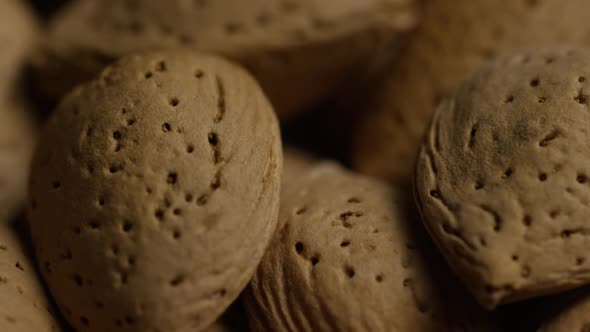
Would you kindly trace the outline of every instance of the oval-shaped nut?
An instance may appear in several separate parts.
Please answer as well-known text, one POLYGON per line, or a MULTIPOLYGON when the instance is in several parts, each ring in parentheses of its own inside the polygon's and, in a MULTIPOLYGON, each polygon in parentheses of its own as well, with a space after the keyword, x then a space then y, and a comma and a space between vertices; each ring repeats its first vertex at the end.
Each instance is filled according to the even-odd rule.
POLYGON ((16 0, 0 1, 0 39, 2 43, 0 50, 0 223, 11 218, 24 202, 26 191, 26 181, 28 174, 29 165, 34 143, 34 134, 29 112, 29 107, 24 100, 20 79, 28 52, 34 43, 37 30, 37 23, 22 1, 16 0))
POLYGON ((246 293, 245 304, 254 331, 433 331, 448 332, 469 327, 469 331, 499 331, 450 274, 443 261, 433 252, 426 233, 412 217, 403 192, 368 178, 350 173, 335 164, 325 163, 314 166, 300 175, 299 180, 283 187, 280 218, 286 220, 286 226, 272 242, 246 293))
POLYGON ((280 117, 291 116, 344 86, 358 84, 368 74, 376 74, 392 57, 399 45, 400 35, 414 25, 413 0, 296 0, 218 0, 214 1, 158 0, 131 1, 109 0, 83 0, 75 2, 52 22, 51 31, 41 57, 36 61, 44 87, 51 93, 59 95, 77 83, 90 77, 112 59, 129 53, 157 48, 183 47, 212 52, 228 56, 249 68, 260 82, 273 103, 280 117), (56 84, 56 76, 61 84, 56 84))
POLYGON ((427 0, 422 9, 422 24, 409 39, 409 44, 397 59, 386 80, 376 90, 374 97, 366 101, 369 110, 356 135, 353 154, 353 163, 356 170, 397 183, 410 183, 417 151, 436 107, 443 98, 451 93, 484 62, 492 57, 526 47, 539 47, 555 43, 585 46, 590 43, 590 21, 586 19, 590 3, 584 0, 572 0, 565 2, 561 0, 526 1, 502 0, 454 0, 452 7, 447 0, 427 0))
POLYGON ((588 189, 590 142, 588 103, 590 68, 590 50, 553 49, 504 57, 486 66, 460 88, 455 96, 441 105, 436 114, 425 142, 419 154, 416 173, 416 194, 426 225, 450 263, 482 304, 488 307, 565 290, 590 282, 587 237, 590 233, 589 215, 590 193, 588 189))
POLYGON ((35 158, 31 177, 29 217, 33 236, 41 266, 49 263, 53 268, 43 273, 60 307, 74 327, 86 331, 159 331, 202 330, 212 323, 237 296, 251 278, 276 228, 282 157, 280 135, 276 118, 268 101, 253 78, 242 69, 216 57, 179 51, 168 51, 129 56, 104 70, 100 78, 75 90, 63 102, 44 130, 35 158))
POLYGON ((0 331, 23 332, 37 331, 42 332, 56 332, 61 330, 53 315, 53 310, 41 282, 34 265, 21 241, 17 232, 9 225, 1 223, 0 228, 0 331))

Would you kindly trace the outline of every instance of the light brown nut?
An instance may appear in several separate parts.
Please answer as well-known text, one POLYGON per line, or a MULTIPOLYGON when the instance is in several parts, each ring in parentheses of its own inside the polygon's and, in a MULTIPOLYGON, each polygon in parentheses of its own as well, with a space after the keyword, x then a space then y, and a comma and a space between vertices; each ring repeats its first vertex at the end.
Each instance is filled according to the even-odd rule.
POLYGON ((167 51, 130 56, 105 69, 100 78, 77 89, 65 99, 43 132, 33 165, 31 178, 29 215, 34 243, 46 280, 60 307, 74 327, 84 331, 199 331, 211 324, 239 294, 253 274, 276 228, 282 157, 280 135, 276 118, 268 101, 253 78, 242 69, 216 57, 179 51, 167 51))
POLYGON ((590 124, 589 105, 590 50, 555 49, 505 57, 483 68, 460 88, 455 96, 441 105, 419 154, 416 173, 416 195, 425 223, 450 263, 482 304, 491 308, 501 304, 565 290, 590 282, 588 247, 590 203, 588 156, 590 149, 588 128, 590 124))
POLYGON ((349 172, 334 164, 322 163, 301 174, 298 182, 293 182, 282 191, 280 219, 286 219, 286 226, 272 243, 246 292, 245 303, 253 331, 457 331, 466 328, 470 331, 496 331, 483 312, 451 275, 441 259, 431 249, 427 235, 405 207, 409 205, 403 192, 373 180, 349 172))
POLYGON ((23 1, 15 0, 0 1, 0 75, 0 223, 10 218, 25 200, 26 184, 29 164, 34 142, 34 134, 28 112, 30 107, 24 102, 21 89, 20 80, 24 63, 36 35, 36 23, 31 14, 25 6, 23 1))
POLYGON ((411 176, 417 151, 435 109, 441 99, 454 91, 462 81, 487 60, 496 55, 528 47, 537 47, 555 43, 564 43, 583 46, 590 44, 590 21, 586 19, 590 3, 584 0, 545 0, 541 1, 511 0, 455 0, 451 6, 447 0, 426 0, 423 8, 422 25, 409 39, 409 43, 395 63, 384 83, 377 90, 373 99, 366 101, 367 114, 356 136, 353 150, 355 170, 398 183, 408 182, 411 176))
POLYGON ((47 78, 46 86, 58 94, 90 76, 114 58, 133 52, 158 48, 185 47, 222 54, 240 62, 252 71, 263 86, 281 117, 290 116, 345 85, 357 82, 371 70, 376 71, 390 59, 399 44, 400 35, 414 25, 413 0, 298 0, 218 0, 214 1, 158 0, 131 1, 109 0, 81 0, 75 2, 54 20, 44 54, 37 62, 42 77, 47 78), (54 77, 60 77, 65 86, 56 85, 54 77))
POLYGON ((61 331, 53 315, 51 306, 34 265, 21 242, 18 232, 3 222, 0 226, 0 331, 23 332, 37 331, 42 332, 54 332, 61 331))

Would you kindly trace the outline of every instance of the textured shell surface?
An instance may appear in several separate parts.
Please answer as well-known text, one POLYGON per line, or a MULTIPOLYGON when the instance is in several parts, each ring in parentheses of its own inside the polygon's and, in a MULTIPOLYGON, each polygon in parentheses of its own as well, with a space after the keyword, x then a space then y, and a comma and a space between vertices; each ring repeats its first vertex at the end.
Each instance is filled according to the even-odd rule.
POLYGON ((280 220, 285 226, 270 246, 246 293, 245 302, 253 331, 462 331, 465 327, 470 331, 499 331, 488 315, 481 310, 451 274, 441 258, 433 252, 426 234, 412 214, 403 191, 349 172, 333 163, 319 163, 300 174, 299 179, 285 185, 282 192, 280 220), (450 296, 454 299, 452 303, 446 302, 450 296))
POLYGON ((38 274, 33 260, 22 243, 22 239, 16 231, 9 225, 3 223, 0 227, 0 331, 23 332, 37 331, 42 332, 57 332, 62 331, 54 316, 53 309, 38 274))
POLYGON ((589 136, 588 79, 590 75, 590 51, 556 47, 552 49, 525 52, 503 57, 487 65, 461 86, 455 96, 442 103, 437 112, 418 157, 415 181, 416 197, 426 225, 450 263, 482 304, 488 307, 574 288, 590 282, 588 251, 588 221, 590 198, 588 175, 589 136))
POLYGON ((106 68, 99 78, 74 90, 61 104, 44 129, 33 164, 28 211, 33 237, 44 276, 60 308, 73 326, 84 331, 189 331, 205 329, 233 302, 252 275, 276 229, 282 154, 279 129, 272 107, 252 77, 242 69, 217 57, 181 51, 165 51, 129 56, 106 68))
POLYGON ((436 108, 442 99, 453 94, 460 84, 477 70, 482 64, 495 57, 525 48, 544 47, 555 43, 586 47, 590 41, 590 22, 586 18, 590 3, 584 0, 554 0, 532 1, 496 0, 454 0, 451 6, 448 0, 428 0, 422 2, 420 27, 409 37, 408 44, 397 58, 383 83, 375 88, 374 97, 366 100, 366 115, 356 135, 353 151, 353 167, 362 173, 382 178, 395 183, 408 183, 412 173, 416 154, 436 108))

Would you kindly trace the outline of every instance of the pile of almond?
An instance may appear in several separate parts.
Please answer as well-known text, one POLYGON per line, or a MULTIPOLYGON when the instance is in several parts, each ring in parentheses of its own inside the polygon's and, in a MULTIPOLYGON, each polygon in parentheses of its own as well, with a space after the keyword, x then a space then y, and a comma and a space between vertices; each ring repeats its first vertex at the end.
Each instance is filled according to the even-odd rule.
POLYGON ((355 331, 421 332, 590 332, 590 21, 587 14, 590 4, 582 0, 277 0, 65 0, 49 4, 39 0, 1 0, 0 9, 0 331, 14 332, 355 331))

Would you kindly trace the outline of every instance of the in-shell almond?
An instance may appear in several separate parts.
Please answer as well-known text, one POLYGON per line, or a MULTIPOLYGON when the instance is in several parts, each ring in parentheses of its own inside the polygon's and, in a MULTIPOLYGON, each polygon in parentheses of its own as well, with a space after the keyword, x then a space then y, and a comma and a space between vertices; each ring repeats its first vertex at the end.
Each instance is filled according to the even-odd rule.
POLYGON ((590 76, 590 50, 554 49, 503 57, 481 69, 473 78, 464 83, 455 96, 442 103, 436 114, 425 142, 419 154, 416 173, 416 196, 427 227, 450 263, 482 304, 491 308, 501 304, 561 291, 590 283, 589 261, 590 172, 589 164, 590 146, 589 80, 590 76))
POLYGON ((180 51, 166 51, 126 57, 104 70, 100 78, 76 89, 64 100, 45 128, 35 158, 31 177, 29 218, 40 265, 56 301, 73 326, 83 331, 167 331, 202 330, 213 322, 237 296, 250 279, 276 229, 282 155, 279 128, 271 106, 252 77, 239 67, 216 57, 180 51))
POLYGON ((395 62, 384 83, 378 88, 373 100, 366 101, 367 115, 357 135, 354 150, 354 164, 356 169, 363 173, 400 183, 408 182, 411 176, 418 148, 436 107, 442 98, 450 94, 483 63, 496 55, 527 47, 537 47, 553 43, 566 43, 583 46, 590 44, 590 22, 587 18, 590 3, 585 0, 529 0, 454 0, 451 6, 448 0, 423 0, 422 24, 410 38, 409 44, 395 62))
POLYGON ((223 54, 243 64, 253 72, 269 96, 280 116, 290 116, 343 86, 358 83, 370 72, 374 72, 388 62, 398 47, 401 34, 414 25, 413 0, 248 0, 217 0, 213 1, 159 0, 129 1, 113 0, 81 0, 75 2, 53 21, 46 45, 36 62, 46 89, 58 95, 73 85, 92 76, 105 64, 120 56, 135 52, 160 48, 183 47, 223 54))
POLYGON ((3 222, 0 226, 0 331, 21 332, 56 332, 61 331, 54 317, 52 308, 33 263, 17 231, 9 225, 3 222))
POLYGON ((449 272, 442 259, 431 251, 429 240, 423 229, 413 219, 403 192, 371 179, 351 173, 332 163, 321 163, 309 168, 295 181, 289 182, 282 191, 280 219, 287 224, 270 246, 246 293, 245 302, 253 331, 433 331, 448 332, 466 329, 470 331, 497 331, 494 325, 449 272))

